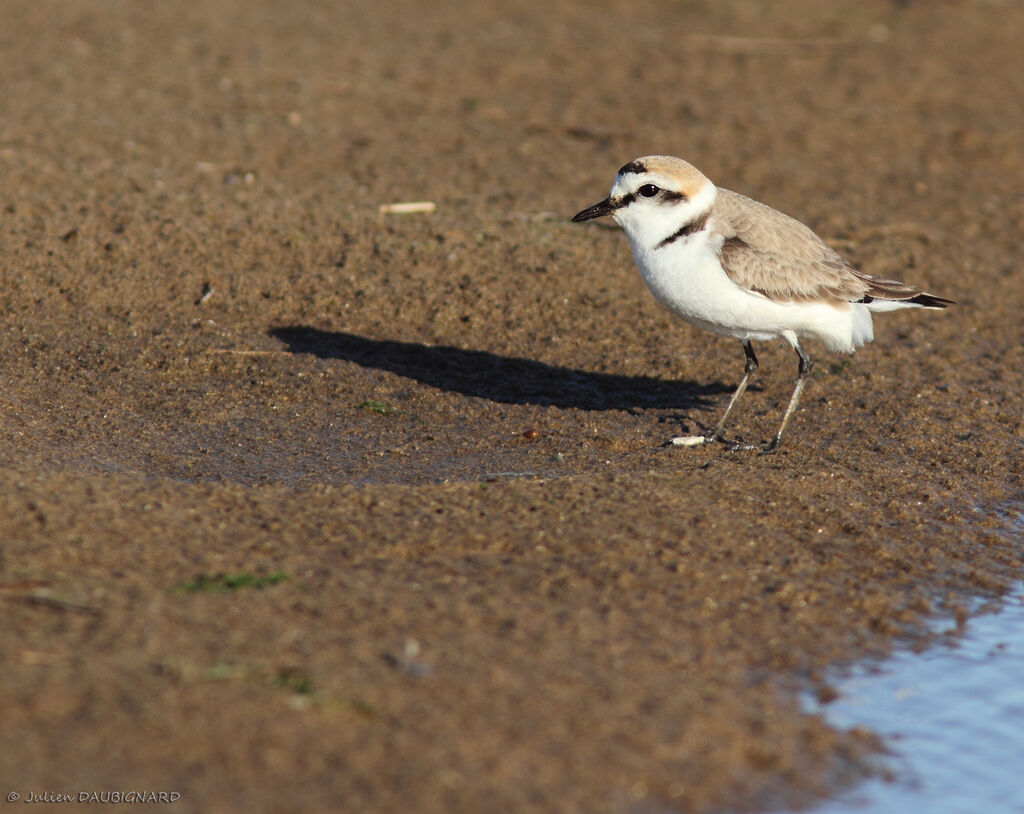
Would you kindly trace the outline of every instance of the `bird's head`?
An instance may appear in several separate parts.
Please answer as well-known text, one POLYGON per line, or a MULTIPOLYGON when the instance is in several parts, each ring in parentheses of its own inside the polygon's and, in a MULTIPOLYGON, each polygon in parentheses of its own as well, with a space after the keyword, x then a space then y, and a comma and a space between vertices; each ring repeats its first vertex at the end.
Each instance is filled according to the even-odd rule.
POLYGON ((680 228, 707 216, 717 193, 715 186, 697 169, 681 159, 668 156, 646 156, 631 161, 619 170, 607 198, 575 215, 572 221, 582 222, 609 214, 625 231, 631 242, 656 243, 680 228))

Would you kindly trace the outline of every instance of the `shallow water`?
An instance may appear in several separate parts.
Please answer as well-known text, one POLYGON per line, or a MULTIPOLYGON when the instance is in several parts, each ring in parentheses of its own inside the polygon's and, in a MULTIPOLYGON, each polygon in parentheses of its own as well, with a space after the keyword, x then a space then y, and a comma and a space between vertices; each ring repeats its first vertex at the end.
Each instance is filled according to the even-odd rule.
POLYGON ((840 727, 867 726, 884 737, 893 755, 883 763, 895 776, 895 781, 872 780, 814 810, 814 814, 905 814, 912 811, 933 814, 1020 814, 1024 811, 1024 585, 1002 604, 999 612, 971 617, 965 635, 952 644, 936 646, 923 653, 901 653, 877 666, 859 668, 835 683, 841 696, 820 709, 831 723, 840 727))

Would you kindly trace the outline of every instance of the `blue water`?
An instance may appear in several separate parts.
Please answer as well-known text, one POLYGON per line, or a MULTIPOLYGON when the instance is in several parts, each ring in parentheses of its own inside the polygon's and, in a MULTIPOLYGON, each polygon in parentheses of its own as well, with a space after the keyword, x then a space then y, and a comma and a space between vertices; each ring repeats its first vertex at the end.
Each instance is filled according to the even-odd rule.
POLYGON ((965 635, 950 645, 938 645, 922 653, 901 653, 875 667, 861 667, 832 682, 839 692, 839 699, 818 708, 831 724, 843 728, 865 725, 883 737, 892 754, 883 764, 896 777, 896 781, 870 780, 849 793, 811 810, 815 814, 1024 814, 1024 586, 1004 602, 998 612, 970 617, 965 635))

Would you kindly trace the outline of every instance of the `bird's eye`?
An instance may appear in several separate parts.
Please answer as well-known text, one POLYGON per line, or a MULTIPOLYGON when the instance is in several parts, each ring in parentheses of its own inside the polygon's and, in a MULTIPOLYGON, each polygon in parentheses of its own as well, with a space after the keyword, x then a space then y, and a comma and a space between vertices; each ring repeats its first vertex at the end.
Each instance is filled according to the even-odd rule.
POLYGON ((660 190, 655 184, 645 184, 640 187, 638 191, 641 196, 649 198, 656 196, 660 190))

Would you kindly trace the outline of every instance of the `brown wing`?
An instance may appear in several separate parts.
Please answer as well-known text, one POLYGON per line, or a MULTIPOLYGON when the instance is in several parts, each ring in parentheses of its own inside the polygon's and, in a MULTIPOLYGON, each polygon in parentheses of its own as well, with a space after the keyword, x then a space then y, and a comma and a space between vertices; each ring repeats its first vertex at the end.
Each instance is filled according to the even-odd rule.
POLYGON ((930 308, 944 308, 954 301, 927 293, 899 281, 869 276, 854 268, 810 229, 798 221, 763 204, 727 189, 719 189, 714 209, 713 226, 725 236, 720 256, 723 268, 734 282, 780 302, 870 302, 874 300, 902 301, 930 308))
MULTIPOLYGON (((904 299, 884 292, 903 284, 873 279, 860 273, 805 225, 765 205, 726 189, 719 189, 714 207, 713 226, 725 236, 720 255, 723 268, 733 281, 777 301, 790 302, 818 301, 855 302, 867 296, 904 299), (891 284, 883 290, 879 284, 891 284)), ((918 293, 904 286, 909 298, 918 293)))

